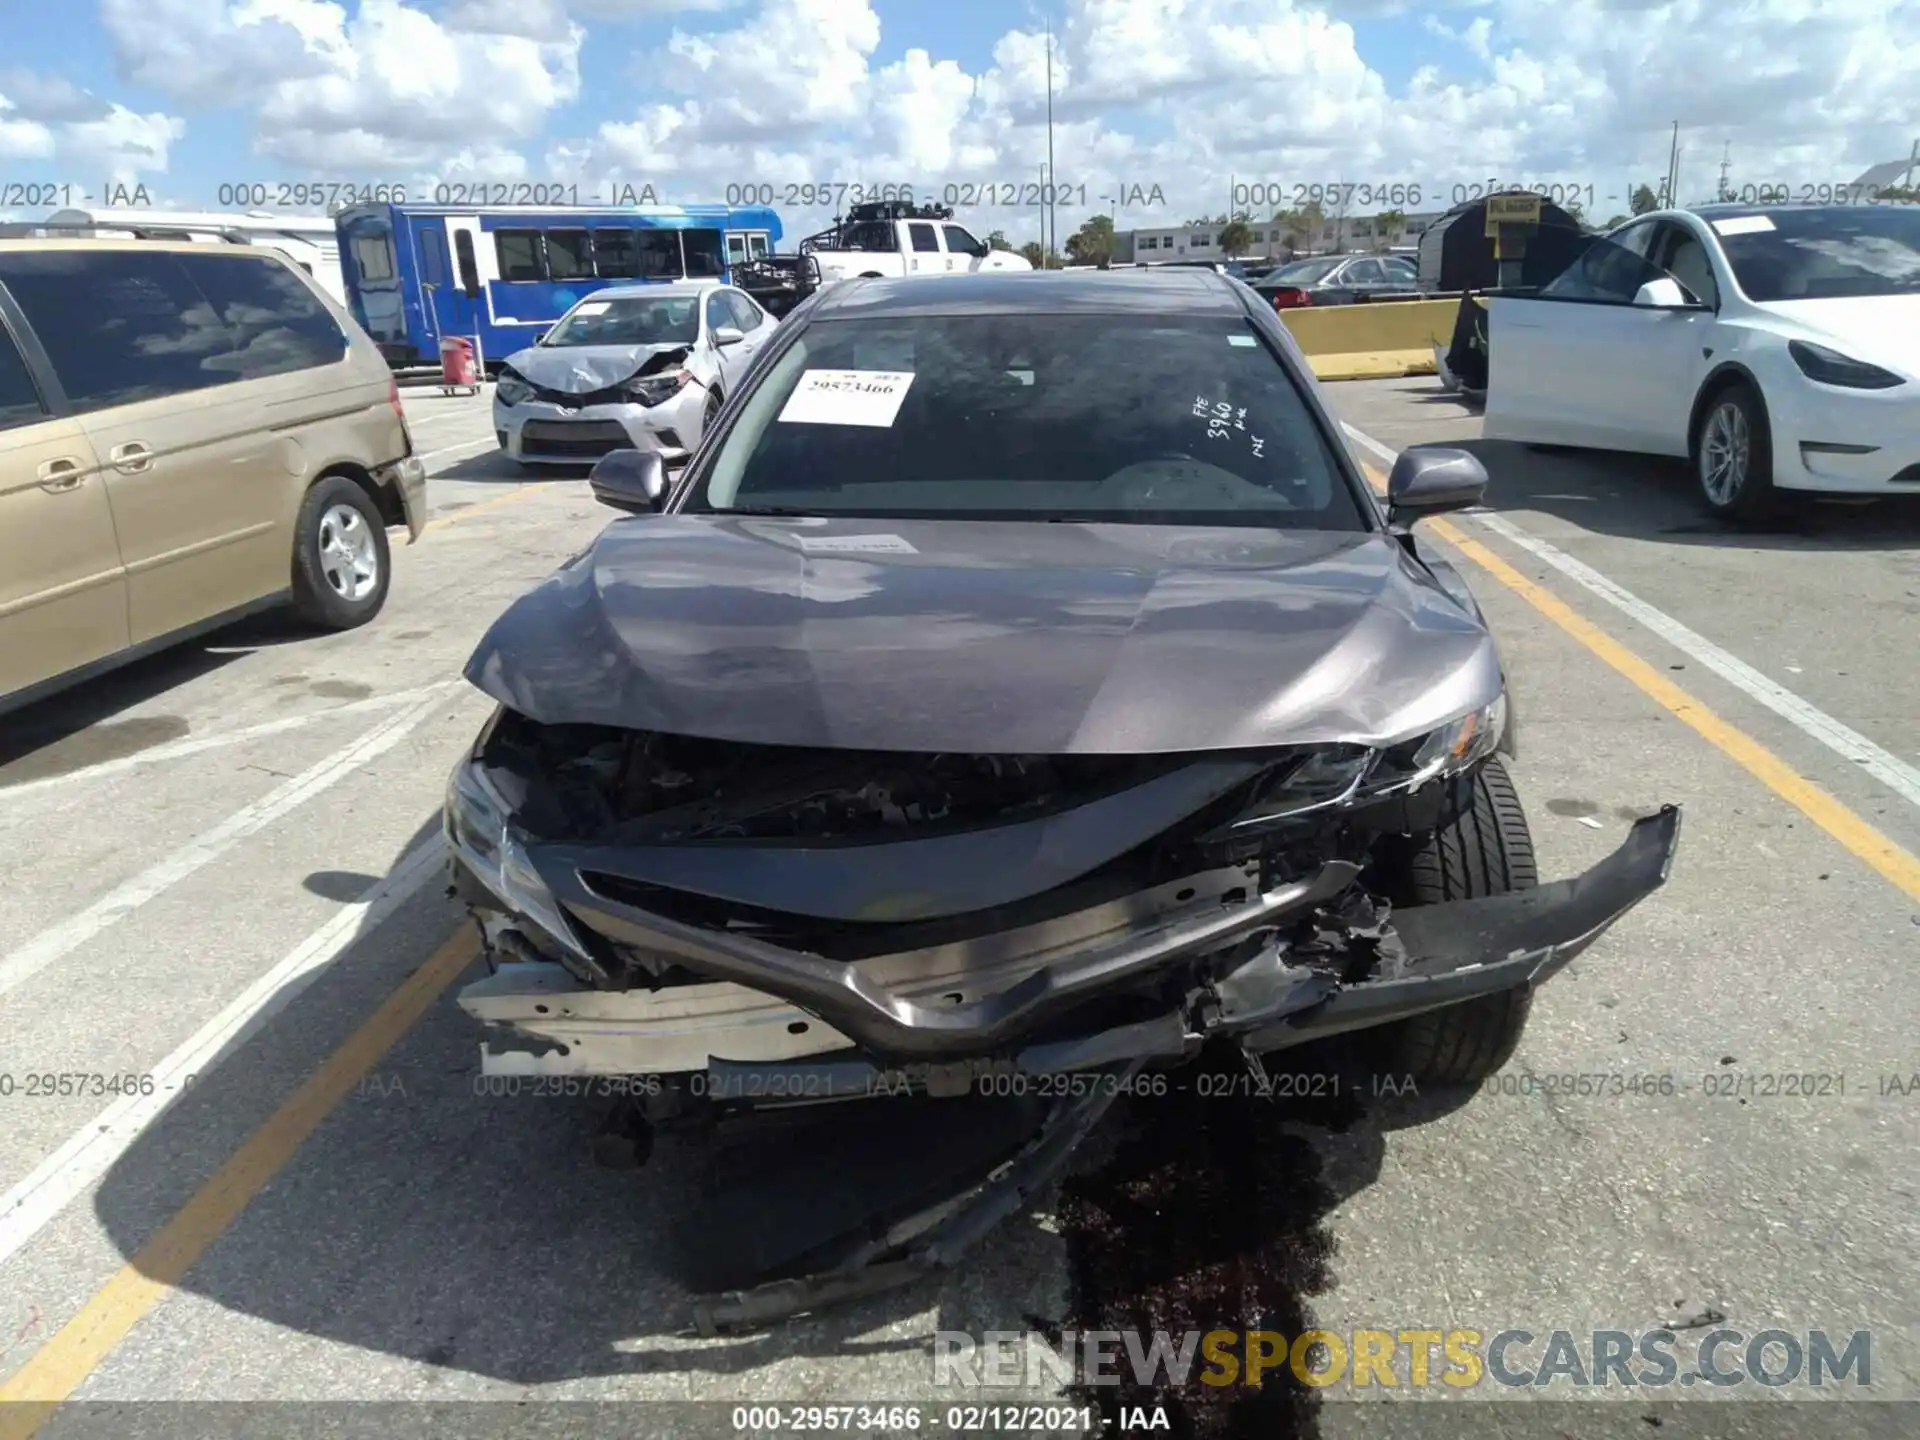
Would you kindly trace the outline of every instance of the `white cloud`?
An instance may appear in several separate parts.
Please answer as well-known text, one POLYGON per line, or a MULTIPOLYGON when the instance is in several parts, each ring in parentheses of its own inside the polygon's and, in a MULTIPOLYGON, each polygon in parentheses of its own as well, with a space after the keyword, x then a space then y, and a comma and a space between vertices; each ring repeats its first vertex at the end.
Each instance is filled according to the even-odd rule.
POLYGON ((49 127, 37 121, 24 118, 13 101, 0 93, 0 159, 23 160, 50 159, 54 153, 54 137, 49 127))

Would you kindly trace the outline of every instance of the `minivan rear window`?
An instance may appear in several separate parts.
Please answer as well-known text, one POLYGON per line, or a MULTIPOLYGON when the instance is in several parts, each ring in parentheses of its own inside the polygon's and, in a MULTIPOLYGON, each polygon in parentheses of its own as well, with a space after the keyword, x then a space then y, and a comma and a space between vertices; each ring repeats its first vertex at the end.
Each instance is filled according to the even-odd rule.
POLYGON ((299 277, 271 258, 225 254, 189 255, 176 257, 203 296, 211 303, 233 338, 234 354, 224 363, 238 379, 254 379, 306 370, 342 361, 347 352, 347 337, 332 315, 299 277))

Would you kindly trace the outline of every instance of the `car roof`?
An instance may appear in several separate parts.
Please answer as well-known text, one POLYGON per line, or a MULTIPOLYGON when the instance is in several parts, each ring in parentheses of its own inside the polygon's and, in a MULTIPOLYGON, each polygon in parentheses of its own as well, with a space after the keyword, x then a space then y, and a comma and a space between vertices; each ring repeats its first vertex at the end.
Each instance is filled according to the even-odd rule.
POLYGON ((155 251, 180 253, 254 256, 281 254, 274 246, 213 241, 169 240, 149 240, 122 236, 105 237, 76 236, 62 237, 0 238, 0 252, 58 252, 78 249, 149 253, 155 251))
POLYGON ((1248 313, 1236 282, 1203 266, 1153 269, 1128 268, 1070 274, 1064 271, 1016 271, 842 281, 821 292, 814 318, 887 315, 946 315, 970 313, 1133 313, 1192 314, 1231 317, 1248 313))

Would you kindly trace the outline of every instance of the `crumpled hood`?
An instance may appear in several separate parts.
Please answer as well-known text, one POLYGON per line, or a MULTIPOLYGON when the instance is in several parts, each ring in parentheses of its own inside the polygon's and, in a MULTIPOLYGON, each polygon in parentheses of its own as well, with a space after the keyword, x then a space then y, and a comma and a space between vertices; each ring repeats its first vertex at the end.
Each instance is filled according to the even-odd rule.
POLYGON ((763 744, 960 753, 1157 753, 1335 741, 1391 744, 1490 702, 1503 684, 1491 636, 1389 537, 1376 533, 972 521, 775 519, 686 514, 615 521, 579 559, 515 603, 486 634, 466 669, 467 679, 507 706, 540 722, 609 725, 763 744))
POLYGON ((652 345, 623 345, 528 347, 506 358, 505 365, 534 385, 568 394, 586 394, 617 386, 636 375, 653 357, 674 351, 685 352, 690 348, 683 343, 671 342, 652 345))

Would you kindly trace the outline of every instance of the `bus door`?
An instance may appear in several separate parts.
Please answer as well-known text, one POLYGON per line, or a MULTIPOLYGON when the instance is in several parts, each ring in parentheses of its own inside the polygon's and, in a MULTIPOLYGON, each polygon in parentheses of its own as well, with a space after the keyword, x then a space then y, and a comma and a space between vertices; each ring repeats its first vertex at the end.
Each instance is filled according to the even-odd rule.
POLYGON ((490 282, 498 275, 491 237, 483 234, 478 215, 456 215, 436 218, 444 225, 449 265, 446 287, 434 294, 443 336, 485 336, 492 323, 490 282))
POLYGON ((406 283, 395 242, 391 207, 384 207, 352 216, 342 224, 340 235, 343 275, 346 280, 350 310, 392 365, 412 364, 413 338, 409 333, 406 283))
POLYGON ((444 336, 464 336, 473 334, 472 304, 464 294, 453 259, 446 217, 428 215, 411 217, 416 260, 419 268, 424 324, 433 352, 437 356, 439 340, 444 336))

